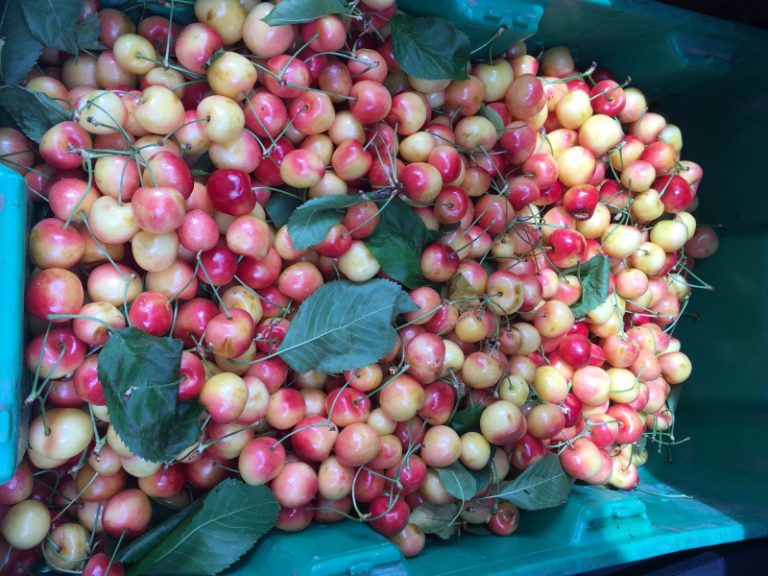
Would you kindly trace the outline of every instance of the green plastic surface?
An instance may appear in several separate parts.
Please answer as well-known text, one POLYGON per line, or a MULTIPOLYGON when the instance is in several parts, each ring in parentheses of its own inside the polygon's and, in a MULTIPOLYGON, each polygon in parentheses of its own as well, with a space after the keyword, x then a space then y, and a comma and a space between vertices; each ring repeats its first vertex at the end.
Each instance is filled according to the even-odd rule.
MULTIPOLYGON (((704 165, 705 175, 699 190, 701 197, 700 223, 722 225, 720 252, 696 266, 696 273, 717 287, 715 292, 697 291, 688 311, 696 315, 682 319, 676 331, 694 364, 693 377, 684 385, 677 414, 676 438, 691 440, 652 455, 642 471, 640 488, 629 493, 595 487, 577 487, 569 503, 562 509, 523 514, 519 531, 510 538, 465 535, 458 539, 431 542, 420 556, 393 564, 387 553, 392 545, 363 526, 345 523, 341 526, 314 526, 300 536, 277 534, 269 536, 250 557, 230 572, 235 575, 290 573, 305 575, 351 574, 464 576, 530 574, 572 574, 689 549, 768 535, 768 459, 762 440, 768 433, 768 386, 763 375, 768 350, 768 213, 760 167, 768 150, 763 128, 768 125, 768 80, 763 59, 768 46, 768 33, 647 1, 597 1, 549 0, 529 47, 568 44, 582 66, 594 60, 621 76, 632 75, 632 83, 647 93, 653 108, 681 127, 684 138, 683 157, 704 165), (364 549, 375 552, 367 563, 351 558, 364 549)), ((513 21, 516 13, 533 14, 545 3, 400 0, 398 4, 415 13, 440 15, 454 21, 468 33, 474 47, 491 37, 498 24, 483 24, 483 13, 490 4, 503 13, 505 22, 513 21)))
MULTIPOLYGON (((652 107, 684 130, 683 157, 704 165, 699 222, 722 225, 720 252, 697 265, 695 272, 717 287, 715 292, 698 291, 676 332, 694 363, 693 377, 684 385, 677 414, 676 438, 691 440, 652 455, 642 471, 640 488, 630 493, 578 485, 570 502, 560 509, 524 514, 518 533, 506 538, 465 535, 447 542, 431 541, 422 555, 406 561, 387 540, 361 524, 316 525, 299 534, 272 533, 227 574, 238 576, 284 574, 314 576, 409 575, 468 576, 526 574, 571 574, 693 548, 768 535, 768 458, 763 443, 768 434, 768 384, 764 380, 768 343, 768 209, 761 169, 768 151, 764 132, 768 122, 768 78, 765 73, 766 32, 697 15, 679 9, 643 0, 557 0, 528 2, 505 0, 399 0, 399 5, 413 13, 442 15, 467 31, 475 47, 487 40, 502 23, 512 26, 519 14, 525 25, 499 41, 499 48, 535 33, 528 46, 568 44, 582 66, 594 60, 633 80, 652 99, 652 107)), ((13 333, 13 307, 0 333, 0 354, 16 349, 15 362, 0 361, 0 369, 19 370, 20 328, 13 333)), ((2 221, 0 229, 5 245, 0 258, 18 258, 22 251, 21 214, 14 229, 2 221)), ((6 282, 0 306, 19 301, 22 275, 14 283, 6 282)), ((7 210, 0 210, 0 219, 8 217, 7 210)))
POLYGON ((23 178, 16 172, 0 164, 0 237, 2 244, 0 251, 0 269, 3 275, 3 281, 0 285, 0 356, 0 483, 5 482, 13 473, 20 457, 21 438, 27 435, 20 434, 21 411, 20 398, 22 388, 23 296, 25 260, 26 194, 23 178))

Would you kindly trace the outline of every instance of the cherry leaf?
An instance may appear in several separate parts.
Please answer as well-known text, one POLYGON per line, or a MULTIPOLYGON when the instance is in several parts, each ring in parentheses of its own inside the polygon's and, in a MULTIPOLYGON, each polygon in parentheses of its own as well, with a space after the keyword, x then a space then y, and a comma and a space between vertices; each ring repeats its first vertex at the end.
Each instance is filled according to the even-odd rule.
POLYGON ((487 119, 491 122, 494 127, 496 131, 497 137, 500 138, 504 132, 505 128, 503 120, 499 113, 491 107, 483 104, 480 109, 479 114, 487 119))
POLYGON ((443 539, 448 539, 454 532, 454 522, 458 515, 459 511, 459 506, 454 503, 443 505, 438 505, 425 501, 411 512, 408 522, 417 526, 426 534, 434 534, 443 539))
POLYGON ((512 481, 501 483, 498 492, 495 497, 508 501, 520 508, 526 510, 538 510, 556 507, 566 503, 571 491, 571 479, 562 467, 558 456, 554 454, 548 454, 531 465, 512 481))
POLYGON ((408 204, 398 199, 394 199, 380 212, 380 221, 373 233, 364 240, 365 245, 378 261, 381 267, 388 276, 409 288, 413 289, 427 284, 421 273, 420 262, 421 254, 425 247, 439 237, 439 232, 428 230, 421 219, 408 204))
POLYGON ((156 462, 169 462, 196 442, 200 436, 200 417, 203 407, 196 401, 178 402, 180 360, 183 347, 183 341, 166 337, 154 337, 134 328, 115 330, 100 353, 98 361, 98 376, 103 385, 104 394, 112 423, 117 433, 132 453, 146 460, 156 462))
POLYGON ((474 431, 478 430, 480 418, 485 408, 485 407, 479 404, 471 404, 464 409, 457 412, 449 423, 449 426, 455 430, 460 435, 470 431, 474 431))
POLYGON ((582 296, 578 303, 570 307, 574 317, 579 317, 594 309, 605 301, 609 294, 610 276, 610 261, 608 257, 603 255, 598 255, 593 257, 585 263, 579 266, 576 272, 582 284, 582 296))
POLYGON ((295 249, 303 249, 318 244, 323 240, 331 227, 340 222, 344 216, 346 209, 364 201, 367 197, 356 195, 334 195, 315 198, 302 204, 295 209, 288 219, 288 231, 295 249))
POLYGON ((467 79, 466 65, 470 57, 470 43, 468 37, 449 21, 439 17, 415 17, 404 14, 397 14, 390 21, 392 35, 394 56, 403 71, 418 78, 435 80, 442 79, 467 79))
POLYGON ((272 26, 306 23, 320 17, 332 14, 349 14, 349 8, 347 3, 342 0, 286 0, 276 5, 274 9, 261 20, 272 26))
POLYGON ((43 50, 44 44, 33 37, 26 23, 20 0, 7 0, 0 9, 0 39, 3 43, 0 55, 0 76, 3 84, 8 85, 19 83, 35 64, 43 50))
POLYGON ((127 546, 120 550, 116 560, 122 563, 132 563, 137 562, 144 558, 147 554, 161 542, 185 520, 200 509, 203 500, 196 500, 179 511, 152 528, 134 540, 127 546))
POLYGON ((90 13, 83 21, 78 23, 75 32, 75 38, 78 50, 98 50, 106 47, 99 42, 101 31, 101 26, 99 18, 96 13, 90 13))
POLYGON ((267 214, 277 228, 279 228, 288 223, 290 216, 304 201, 305 195, 305 191, 284 185, 285 193, 277 192, 273 192, 265 207, 267 214))
POLYGON ((449 494, 462 501, 469 500, 477 494, 477 483, 474 476, 459 462, 456 462, 447 467, 435 469, 445 489, 449 494))
POLYGON ((229 567, 255 545, 257 541, 275 525, 280 508, 271 491, 265 486, 251 486, 234 479, 227 479, 220 483, 206 495, 199 510, 183 520, 127 571, 128 576, 139 576, 143 574, 173 575, 182 574, 215 575, 229 567))
POLYGON ((32 35, 45 46, 74 54, 78 51, 77 34, 77 22, 83 7, 83 0, 42 0, 20 0, 26 22, 32 35))
POLYGON ((20 86, 2 86, 0 90, 0 110, 5 111, 24 134, 33 141, 39 142, 42 137, 50 128, 59 123, 70 119, 72 114, 46 95, 20 86))
POLYGON ((377 361, 388 353, 398 337, 392 323, 399 314, 414 311, 418 309, 399 285, 384 279, 374 279, 361 284, 343 280, 331 282, 320 287, 301 304, 277 352, 296 372, 305 372, 311 369, 329 373, 338 373, 367 365, 377 361))

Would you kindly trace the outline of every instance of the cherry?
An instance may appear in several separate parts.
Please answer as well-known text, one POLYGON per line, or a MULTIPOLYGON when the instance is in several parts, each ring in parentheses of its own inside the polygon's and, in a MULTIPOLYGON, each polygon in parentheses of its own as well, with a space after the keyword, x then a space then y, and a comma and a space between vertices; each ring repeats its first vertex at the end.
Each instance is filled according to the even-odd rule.
POLYGON ((565 193, 563 197, 563 205, 566 211, 578 221, 588 220, 594 213, 597 205, 600 199, 600 193, 595 187, 588 184, 584 184, 569 188, 565 193))
POLYGON ((582 368, 588 365, 591 356, 592 348, 592 344, 586 336, 582 334, 571 334, 569 333, 561 339, 558 347, 558 351, 561 358, 573 368, 576 369, 582 368))
POLYGON ((586 250, 586 242, 582 234, 575 230, 564 228, 557 228, 551 235, 549 239, 549 243, 553 249, 548 253, 549 260, 556 266, 560 268, 569 268, 574 266, 581 261, 586 250))
POLYGON ((519 525, 520 517, 519 511, 516 506, 508 502, 502 501, 497 504, 495 512, 487 524, 488 529, 496 535, 504 536, 509 535, 516 531, 519 525))
POLYGON ((251 485, 262 485, 268 483, 280 473, 285 465, 286 455, 284 447, 274 438, 262 436, 249 441, 240 453, 238 464, 240 473, 244 481, 251 485))
POLYGON ((681 176, 675 175, 658 176, 653 183, 652 188, 658 191, 666 212, 673 213, 677 213, 686 210, 693 199, 694 195, 690 185, 681 176))
POLYGON ((212 348, 214 354, 226 358, 234 358, 241 355, 247 350, 254 338, 255 330, 253 319, 249 313, 236 307, 229 311, 229 315, 221 313, 210 319, 205 329, 205 343, 212 348))
POLYGON ((626 98, 622 88, 614 79, 605 79, 597 81, 595 74, 599 72, 597 71, 591 75, 593 79, 597 82, 590 92, 592 107, 595 113, 604 114, 610 116, 617 116, 624 108, 626 104, 626 98))
POLYGON ((219 169, 210 174, 206 183, 208 194, 216 210, 232 216, 238 216, 250 213, 256 203, 256 197, 251 188, 251 180, 247 173, 234 169, 219 169))
POLYGON ((378 532, 386 536, 393 536, 403 530, 407 524, 410 516, 410 508, 404 500, 399 498, 390 503, 390 498, 382 495, 378 497, 371 502, 369 512, 371 519, 371 526, 378 532))
POLYGON ((506 93, 506 105, 511 115, 517 119, 528 119, 534 116, 542 107, 545 103, 546 97, 541 81, 537 77, 532 74, 524 74, 519 76, 515 75, 515 78, 506 93))
POLYGON ((182 304, 179 308, 177 314, 176 323, 173 330, 173 336, 183 340, 186 346, 193 346, 199 341, 209 321, 218 314, 217 306, 211 301, 204 298, 195 298, 182 304))
POLYGON ((178 397, 180 401, 188 400, 197 396, 202 388, 205 381, 205 369, 200 358, 191 352, 187 351, 182 352, 180 367, 180 381, 178 393, 178 397))
POLYGON ((197 274, 198 279, 203 282, 208 283, 214 286, 222 286, 227 284, 232 281, 235 275, 237 267, 237 255, 228 248, 223 240, 220 240, 215 247, 200 254, 200 265, 197 274))
POLYGON ((88 561, 83 568, 82 573, 83 576, 124 576, 125 572, 122 564, 118 562, 112 562, 110 557, 103 553, 95 553, 88 561))
POLYGON ((538 186, 534 180, 524 176, 516 176, 507 181, 509 201, 515 210, 521 210, 526 206, 538 200, 541 194, 538 186))
POLYGON ((163 336, 168 334, 172 325, 173 317, 167 297, 162 294, 147 291, 138 295, 131 304, 128 315, 131 326, 139 329, 149 334, 156 336, 163 336))

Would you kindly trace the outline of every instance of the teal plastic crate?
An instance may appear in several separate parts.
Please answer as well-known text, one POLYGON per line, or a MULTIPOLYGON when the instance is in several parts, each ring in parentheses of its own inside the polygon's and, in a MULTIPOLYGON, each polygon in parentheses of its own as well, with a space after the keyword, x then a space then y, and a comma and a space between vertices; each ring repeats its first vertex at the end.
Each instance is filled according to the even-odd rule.
POLYGON ((18 173, 0 165, 0 239, 3 245, 0 249, 0 269, 5 280, 0 287, 0 392, 0 484, 8 479, 13 473, 24 449, 22 429, 23 423, 20 397, 23 389, 22 347, 23 339, 23 293, 25 268, 26 206, 26 193, 23 179, 18 173))
MULTIPOLYGON (((764 383, 764 359, 768 353, 768 209, 761 169, 768 149, 763 130, 768 124, 768 84, 763 56, 768 49, 768 33, 645 0, 399 0, 400 7, 414 14, 436 14, 450 19, 467 32, 474 46, 484 43, 501 25, 507 27, 496 43, 499 49, 525 38, 531 48, 566 43, 583 66, 594 60, 623 77, 629 75, 648 96, 654 108, 684 130, 683 156, 704 166, 699 217, 700 223, 720 225, 721 247, 717 255, 697 265, 696 272, 716 286, 716 292, 698 292, 687 310, 694 314, 680 322, 677 334, 694 363, 693 377, 684 385, 677 414, 676 436, 691 441, 651 455, 637 490, 622 492, 600 487, 577 486, 569 503, 561 509, 524 513, 519 531, 509 538, 466 535, 446 542, 432 541, 418 558, 405 560, 394 545, 365 526, 350 522, 333 525, 315 525, 300 534, 270 533, 252 552, 228 572, 232 576, 287 574, 312 576, 572 574, 689 549, 768 535, 768 458, 762 442, 768 433, 768 384, 764 383)), ((0 394, 7 394, 9 378, 20 381, 21 303, 24 191, 0 179, 0 231, 6 248, 0 252, 0 269, 13 280, 4 284, 0 307, 5 326, 0 331, 0 394)), ((0 480, 17 459, 15 428, 0 426, 0 463, 0 480)), ((14 390, 8 400, 2 395, 0 410, 19 405, 14 390)))
POLYGON ((568 504, 560 509, 524 513, 516 535, 504 538, 466 534, 455 540, 430 542, 420 556, 404 561, 393 546, 364 526, 350 523, 312 527, 299 535, 272 534, 265 538, 254 553, 229 572, 233 575, 285 573, 318 576, 349 574, 392 574, 458 576, 532 574, 573 574, 686 550, 768 535, 768 454, 761 443, 768 433, 768 385, 764 377, 764 359, 768 353, 768 203, 764 197, 760 166, 768 148, 763 128, 768 125, 768 83, 763 56, 768 48, 768 32, 704 16, 647 0, 567 0, 531 1, 399 0, 398 5, 411 13, 448 17, 468 33, 474 46, 481 45, 502 25, 510 27, 500 40, 508 44, 526 39, 531 53, 539 47, 565 44, 572 48, 576 61, 585 66, 594 60, 643 90, 655 110, 683 129, 683 156, 704 166, 699 222, 720 225, 721 247, 715 256, 698 264, 695 272, 716 286, 716 292, 697 291, 688 310, 695 315, 681 321, 676 332, 695 365, 692 377, 684 386, 677 413, 676 436, 691 440, 661 453, 652 452, 647 465, 641 469, 640 488, 627 493, 601 487, 577 486, 568 504))

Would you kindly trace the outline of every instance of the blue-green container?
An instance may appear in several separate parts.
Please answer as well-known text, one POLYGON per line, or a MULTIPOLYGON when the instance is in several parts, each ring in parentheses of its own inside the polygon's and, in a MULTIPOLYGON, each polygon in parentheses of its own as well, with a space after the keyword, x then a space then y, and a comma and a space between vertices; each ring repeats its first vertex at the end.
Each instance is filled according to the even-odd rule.
MULTIPOLYGON (((623 492, 600 487, 577 486, 568 505, 558 509, 524 514, 519 531, 509 538, 468 535, 445 542, 431 542, 419 557, 407 560, 384 538, 360 524, 317 525, 300 534, 270 534, 229 573, 233 575, 282 574, 314 576, 411 575, 572 574, 684 550, 768 535, 768 459, 764 443, 768 433, 768 385, 765 381, 765 359, 768 355, 768 206, 763 175, 768 147, 765 135, 768 118, 767 32, 644 0, 401 0, 397 4, 413 14, 436 14, 453 20, 478 47, 502 25, 505 31, 495 42, 499 49, 525 38, 531 50, 560 43, 572 47, 580 65, 596 61, 645 91, 655 109, 682 128, 685 141, 682 156, 704 166, 699 223, 720 226, 721 249, 714 257, 698 264, 695 272, 716 286, 716 292, 698 291, 676 332, 694 363, 693 377, 685 384, 677 413, 676 437, 691 440, 651 456, 637 491, 623 492)), ((0 477, 7 476, 16 460, 18 391, 21 370, 24 195, 20 183, 5 173, 0 190, 0 267, 4 274, 0 312, 0 477)))
POLYGON ((577 486, 566 507, 524 514, 518 532, 507 538, 466 534, 456 540, 430 542, 421 556, 405 561, 391 544, 362 525, 315 526, 298 535, 271 534, 231 573, 237 575, 289 573, 314 576, 380 574, 440 575, 445 576, 572 574, 685 550, 768 535, 768 453, 762 441, 768 434, 768 383, 765 378, 765 359, 768 355, 768 199, 765 195, 762 166, 768 152, 768 78, 764 55, 768 52, 768 33, 645 0, 397 0, 408 13, 448 17, 468 33, 474 47, 483 44, 502 25, 508 27, 499 41, 509 44, 526 39, 531 54, 541 47, 565 43, 583 67, 594 61, 613 70, 619 79, 627 77, 648 96, 652 108, 683 129, 683 156, 704 166, 698 222, 720 226, 721 248, 715 256, 698 264, 695 272, 717 287, 713 293, 698 290, 676 332, 694 363, 694 372, 681 393, 675 435, 691 441, 651 454, 636 491, 622 492, 600 487, 577 486))
POLYGON ((25 426, 22 416, 21 397, 23 386, 23 304, 26 246, 26 193, 23 179, 18 173, 0 165, 0 267, 5 281, 0 284, 0 484, 12 475, 25 447, 23 430, 25 426))

